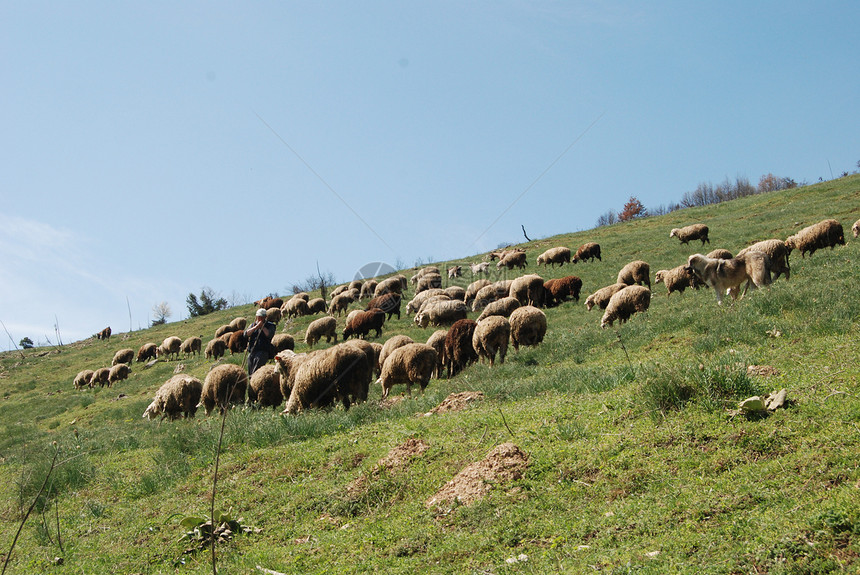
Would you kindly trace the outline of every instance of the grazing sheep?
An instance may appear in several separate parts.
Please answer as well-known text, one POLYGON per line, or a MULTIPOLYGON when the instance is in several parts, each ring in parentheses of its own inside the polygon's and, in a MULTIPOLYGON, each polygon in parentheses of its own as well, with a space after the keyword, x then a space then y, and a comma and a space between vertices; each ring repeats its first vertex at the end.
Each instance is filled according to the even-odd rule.
POLYGON ((144 343, 140 348, 138 352, 137 358, 137 362, 143 362, 157 357, 157 345, 153 343, 144 343))
POLYGON ((426 328, 428 325, 439 326, 453 323, 458 320, 466 318, 468 310, 464 302, 457 300, 447 300, 434 302, 417 313, 413 321, 422 328, 426 328))
POLYGON ((472 311, 476 311, 501 298, 507 296, 507 293, 501 296, 495 284, 488 284, 481 288, 476 294, 472 301, 472 306, 471 304, 472 311))
POLYGON ((613 295, 625 287, 627 287, 627 284, 621 283, 616 283, 602 288, 596 291, 587 298, 585 304, 588 311, 589 311, 596 305, 601 309, 605 309, 613 295))
POLYGON ((406 305, 406 311, 407 315, 418 312, 426 300, 432 297, 443 295, 447 295, 443 289, 439 288, 426 290, 415 295, 406 305))
POLYGON ((281 391, 279 371, 275 365, 264 365, 255 371, 251 377, 248 386, 248 399, 249 403, 256 403, 259 408, 271 407, 276 409, 283 401, 283 395, 281 391))
POLYGON ((216 338, 224 342, 225 346, 228 346, 231 338, 234 332, 230 331, 231 332, 227 332, 222 335, 216 338))
POLYGON ((177 374, 168 379, 156 392, 153 400, 143 413, 143 417, 151 420, 160 415, 162 420, 166 417, 170 420, 174 420, 180 417, 191 418, 195 416, 201 397, 203 384, 198 378, 183 374, 177 374))
POLYGON ((645 285, 650 289, 651 285, 650 280, 650 268, 649 264, 641 260, 636 260, 625 265, 619 273, 617 277, 616 283, 623 283, 628 285, 632 285, 636 284, 645 285))
POLYGON ((512 281, 507 295, 515 298, 519 301, 521 305, 532 305, 536 307, 542 307, 545 301, 544 290, 544 280, 541 276, 534 274, 529 274, 517 278, 512 281))
POLYGON ((785 275, 786 280, 790 280, 790 270, 789 257, 790 251, 788 250, 784 241, 777 239, 768 239, 753 244, 737 253, 737 257, 741 257, 752 251, 756 251, 767 254, 770 259, 771 267, 771 271, 773 275, 772 280, 778 278, 781 273, 785 275))
POLYGON ((377 287, 378 281, 374 279, 364 282, 360 291, 360 299, 362 300, 372 298, 377 287))
POLYGON ((220 326, 216 329, 215 333, 215 337, 218 338, 226 334, 232 333, 236 331, 241 331, 232 326, 234 325, 227 324, 220 326))
POLYGON ((112 387, 113 383, 119 381, 124 380, 128 378, 130 372, 130 368, 128 364, 120 363, 110 368, 108 376, 108 387, 112 387))
POLYGON ((110 367, 104 367, 94 370, 94 371, 90 381, 90 387, 94 387, 98 383, 100 387, 104 387, 109 381, 110 367))
POLYGON ((285 350, 295 350, 295 341, 293 335, 284 333, 274 335, 271 342, 274 349, 274 355, 285 350))
POLYGON ((363 282, 360 280, 353 280, 348 284, 348 288, 351 290, 361 290, 363 282))
POLYGON ((157 348, 157 357, 160 358, 165 355, 168 360, 172 354, 177 360, 178 358, 182 342, 182 340, 175 336, 169 336, 163 340, 162 345, 157 348))
POLYGON ((438 358, 436 368, 433 373, 433 377, 440 378, 444 367, 443 363, 444 351, 444 346, 447 334, 447 330, 436 330, 427 340, 426 344, 436 350, 438 358))
POLYGON ((334 296, 331 300, 329 308, 329 314, 339 316, 343 313, 345 313, 350 303, 354 301, 352 297, 348 292, 345 292, 334 296))
POLYGON ((860 219, 853 224, 851 230, 852 228, 853 237, 856 238, 860 235, 860 219))
POLYGON ((91 387, 91 383, 94 372, 93 370, 81 370, 76 376, 73 381, 74 388, 77 390, 83 389, 85 387, 91 387))
POLYGON ((422 275, 418 281, 414 292, 417 294, 430 289, 441 288, 442 284, 442 278, 440 274, 436 273, 427 273, 422 275))
POLYGON ((795 249, 799 249, 803 258, 807 250, 812 256, 817 249, 822 249, 829 246, 832 250, 837 245, 845 245, 844 235, 842 226, 836 219, 828 219, 809 226, 803 229, 791 236, 785 241, 785 245, 789 252, 795 249))
POLYGON ((353 380, 353 386, 349 391, 351 405, 363 402, 367 400, 368 394, 373 372, 378 372, 377 348, 372 343, 359 339, 357 340, 351 340, 345 345, 351 345, 359 349, 365 353, 368 367, 367 374, 367 379, 359 381, 358 379, 353 380))
POLYGON ((342 402, 345 409, 349 409, 350 403, 349 397, 371 380, 371 368, 364 351, 354 345, 340 344, 308 356, 297 369, 293 385, 283 413, 293 414, 311 407, 323 407, 331 405, 338 400, 342 402))
POLYGON ((455 322, 448 331, 445 342, 444 351, 444 361, 448 374, 449 379, 464 369, 469 365, 477 361, 478 357, 472 343, 473 335, 478 322, 468 319, 462 319, 455 322))
POLYGON ((212 368, 206 376, 202 387, 201 398, 198 407, 202 405, 208 417, 214 408, 218 407, 222 415, 231 404, 244 404, 246 391, 248 384, 248 376, 245 370, 240 365, 225 363, 212 368))
POLYGON ((238 331, 231 334, 227 343, 227 347, 230 351, 232 355, 239 353, 244 353, 248 344, 248 338, 243 331, 238 331))
POLYGON ((309 325, 306 331, 305 338, 305 343, 312 348, 324 335, 327 343, 331 343, 332 339, 337 343, 337 335, 336 331, 337 325, 337 320, 332 317, 324 317, 313 321, 309 325))
POLYGON ((105 339, 105 340, 110 338, 112 332, 110 326, 108 326, 96 334, 97 339, 105 339))
POLYGON ((401 294, 394 293, 390 293, 378 297, 372 298, 368 303, 365 309, 368 310, 376 308, 381 310, 387 314, 387 319, 391 320, 391 316, 396 314, 399 320, 401 316, 400 309, 402 298, 401 294))
POLYGON ((227 344, 222 339, 214 338, 208 342, 204 352, 205 359, 211 359, 216 360, 225 355, 227 347, 227 344))
POLYGON ((517 298, 508 296, 495 301, 488 304, 477 319, 478 323, 488 317, 495 316, 500 316, 509 317, 513 311, 521 306, 521 304, 517 298))
POLYGON ((703 284, 695 275, 691 273, 685 264, 684 264, 668 270, 660 270, 655 273, 655 285, 661 283, 665 283, 667 290, 667 299, 672 292, 678 292, 682 293, 689 287, 698 290, 703 284))
POLYGON ((401 293, 405 290, 401 278, 398 276, 393 276, 380 281, 377 285, 374 291, 374 298, 388 293, 401 293))
POLYGON ((470 264, 471 273, 474 275, 488 274, 489 262, 480 262, 478 263, 470 264))
MULTIPOLYGON (((282 312, 287 318, 300 317, 308 315, 311 315, 309 302, 301 298, 293 297, 285 303, 282 312)), ((325 307, 325 301, 319 298, 323 303, 325 307)))
POLYGON ((444 292, 450 299, 455 300, 465 301, 466 291, 463 287, 454 285, 444 288, 444 292))
POLYGON ((462 267, 458 264, 447 269, 447 274, 449 279, 453 279, 456 278, 461 277, 462 273, 462 267))
POLYGON ((708 253, 706 257, 714 259, 731 259, 734 257, 730 251, 723 249, 718 248, 708 253))
POLYGON ((561 246, 551 248, 539 255, 536 262, 536 265, 543 265, 544 267, 549 263, 553 268, 555 264, 561 265, 571 262, 571 249, 561 246))
POLYGON ((701 240, 702 244, 710 243, 708 236, 709 230, 708 226, 703 224, 692 224, 679 229, 680 228, 675 228, 670 231, 669 237, 677 237, 680 241, 681 245, 688 244, 688 242, 695 240, 701 240))
POLYGON ((524 270, 527 264, 526 253, 523 251, 514 251, 506 254, 497 264, 497 269, 505 267, 510 270, 516 267, 524 270))
POLYGON ((276 325, 281 321, 282 317, 282 313, 281 308, 277 307, 273 307, 266 311, 266 320, 276 325))
POLYGON ((405 383, 407 387, 407 393, 410 397, 412 384, 419 384, 422 394, 427 385, 438 361, 438 354, 433 348, 425 344, 411 343, 396 349, 390 356, 382 367, 382 372, 377 381, 382 387, 382 399, 387 398, 391 388, 395 384, 405 383))
POLYGON ((307 308, 308 315, 314 315, 320 313, 325 313, 328 307, 325 299, 321 298, 314 298, 307 302, 307 308))
POLYGON ((377 338, 379 337, 386 318, 386 313, 382 310, 377 308, 373 308, 366 311, 359 311, 352 319, 347 321, 346 325, 343 331, 343 339, 346 340, 354 335, 358 337, 363 338, 367 336, 371 330, 375 330, 377 338))
POLYGON ((201 351, 202 344, 202 340, 200 337, 192 336, 183 341, 180 347, 180 351, 187 357, 189 355, 193 356, 195 354, 199 355, 201 351))
POLYGON ((601 255, 600 245, 591 241, 580 246, 572 259, 574 264, 580 261, 584 262, 587 260, 592 262, 595 257, 602 262, 601 255))
POLYGON ((650 307, 651 291, 643 286, 633 285, 624 288, 612 296, 601 320, 601 328, 605 328, 613 325, 614 320, 618 319, 620 323, 625 323, 634 313, 646 311, 650 307))
POLYGON ((571 297, 578 303, 582 286, 582 280, 576 276, 566 276, 561 278, 551 279, 544 282, 544 286, 545 305, 550 306, 558 305, 566 301, 571 297))
POLYGON ((481 288, 491 285, 491 282, 487 279, 480 279, 471 283, 467 286, 464 301, 467 305, 471 303, 481 288))
POLYGON ((506 355, 511 331, 511 325, 507 318, 500 316, 491 316, 479 322, 475 328, 472 340, 472 345, 479 359, 480 360, 489 359, 490 366, 494 366, 495 358, 498 352, 500 363, 504 363, 505 355, 506 355))
POLYGON ((333 288, 330 294, 331 297, 334 297, 343 293, 349 290, 349 284, 346 284, 333 288))
POLYGON ((235 317, 229 324, 233 331, 244 331, 247 326, 247 322, 246 318, 242 317, 235 317))
POLYGON ((120 363, 130 364, 133 362, 135 355, 133 349, 121 349, 116 352, 112 360, 111 366, 115 366, 120 363))
POLYGON ((381 369, 380 358, 383 345, 377 342, 370 342, 371 347, 372 346, 374 354, 374 364, 373 368, 374 372, 378 377, 381 373, 381 369))
POLYGON ((411 337, 404 335, 395 335, 387 340, 383 345, 379 355, 379 363, 380 367, 384 367, 385 362, 388 356, 397 348, 410 343, 415 343, 411 337))
POLYGON ((510 317, 509 321, 511 328, 511 340, 515 350, 518 350, 520 345, 525 346, 536 346, 542 342, 547 330, 547 321, 546 316, 542 310, 532 306, 523 306, 513 311, 510 317))
POLYGON ((279 374, 280 389, 283 398, 289 398, 295 380, 295 376, 299 366, 309 357, 319 351, 308 353, 297 354, 291 350, 286 350, 277 354, 274 358, 275 362, 275 366, 279 374))

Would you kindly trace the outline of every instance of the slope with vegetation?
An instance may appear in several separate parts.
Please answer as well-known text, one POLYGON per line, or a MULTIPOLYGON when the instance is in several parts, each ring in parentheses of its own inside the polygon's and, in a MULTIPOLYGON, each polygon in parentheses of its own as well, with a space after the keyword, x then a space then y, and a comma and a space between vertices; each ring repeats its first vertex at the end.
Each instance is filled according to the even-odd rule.
MULTIPOLYGON (((583 279, 583 299, 547 310, 549 329, 543 345, 510 352, 503 366, 473 365, 451 380, 432 380, 424 395, 381 404, 378 385, 366 404, 285 417, 269 410, 235 409, 226 417, 215 506, 260 532, 235 536, 216 547, 219 572, 342 573, 844 573, 860 570, 860 396, 857 342, 860 305, 854 285, 860 275, 860 242, 847 237, 848 245, 792 260, 792 278, 718 308, 712 290, 689 291, 666 298, 664 286, 657 286, 649 311, 614 329, 600 330, 598 310, 587 312, 582 302, 595 289, 614 282, 618 270, 631 259, 645 259, 654 271, 683 263, 699 246, 680 246, 667 231, 694 222, 708 223, 712 247, 737 251, 756 240, 786 236, 823 218, 838 218, 847 231, 860 214, 860 177, 853 176, 813 186, 773 192, 524 244, 532 271, 548 278, 574 274, 583 279), (467 505, 427 503, 459 472, 504 443, 514 443, 528 460, 524 471, 493 485, 485 497, 467 505), (553 245, 575 246, 597 240, 604 261, 545 269, 534 266, 536 256, 553 245), (782 388, 788 390, 788 405, 766 416, 735 414, 738 401, 782 388), (484 393, 464 410, 424 416, 450 394, 465 391, 484 393), (397 466, 384 458, 404 444, 422 446, 397 466)), ((157 423, 140 418, 155 391, 183 362, 186 372, 203 379, 212 362, 198 358, 134 366, 130 379, 110 388, 74 391, 71 382, 78 370, 108 365, 116 349, 160 341, 167 335, 211 337, 218 326, 239 315, 250 317, 254 308, 246 305, 99 341, 88 340, 65 346, 61 353, 8 353, 0 357, 0 462, 4 553, 46 477, 56 450, 59 458, 13 551, 9 571, 65 573, 212 573, 212 555, 181 538, 183 517, 209 515, 213 472, 221 420, 215 417, 157 423)), ((406 314, 385 324, 382 339, 401 332, 423 342, 433 331, 416 328, 406 314)), ((299 342, 311 317, 280 324, 299 342)))

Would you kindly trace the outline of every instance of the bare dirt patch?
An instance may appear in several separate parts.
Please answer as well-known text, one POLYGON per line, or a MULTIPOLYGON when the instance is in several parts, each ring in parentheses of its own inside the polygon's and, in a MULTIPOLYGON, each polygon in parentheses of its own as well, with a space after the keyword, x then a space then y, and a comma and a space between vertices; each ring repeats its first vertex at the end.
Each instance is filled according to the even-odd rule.
POLYGON ((778 376, 780 373, 777 369, 771 366, 763 365, 749 365, 747 368, 747 375, 754 375, 764 377, 778 376))
POLYGON ((484 399, 484 394, 480 391, 475 392, 469 391, 450 394, 443 402, 429 412, 423 415, 427 416, 431 415, 464 410, 473 403, 484 399))
POLYGON ((367 489, 367 484, 383 472, 392 472, 400 470, 409 466, 413 459, 421 455, 429 449, 429 444, 422 439, 410 438, 403 443, 391 449, 387 455, 379 460, 376 467, 368 474, 362 474, 347 486, 347 493, 353 496, 367 489))
POLYGON ((528 455, 512 443, 505 443, 498 446, 489 453, 485 459, 468 465, 426 502, 426 508, 457 502, 468 505, 482 498, 496 485, 502 485, 520 479, 528 464, 528 455))

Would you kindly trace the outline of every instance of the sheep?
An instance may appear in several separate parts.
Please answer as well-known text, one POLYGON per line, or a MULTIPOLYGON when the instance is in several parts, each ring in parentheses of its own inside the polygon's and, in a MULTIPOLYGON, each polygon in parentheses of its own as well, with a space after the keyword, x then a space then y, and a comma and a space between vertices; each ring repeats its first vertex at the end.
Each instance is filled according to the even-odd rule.
POLYGON ((703 284, 695 274, 690 273, 686 265, 682 264, 674 268, 660 270, 655 273, 655 285, 661 283, 665 283, 667 290, 667 299, 671 293, 676 292, 682 293, 689 287, 698 290, 703 284))
POLYGON ((461 277, 462 273, 462 266, 456 265, 447 269, 447 275, 450 280, 456 278, 461 277))
POLYGON ((708 253, 706 257, 714 259, 731 259, 734 257, 730 251, 723 249, 718 248, 708 253))
POLYGON ((462 319, 455 322, 451 327, 446 336, 443 356, 449 379, 464 369, 470 364, 476 362, 478 358, 472 343, 474 331, 477 325, 476 321, 468 319, 462 319))
MULTIPOLYGON (((300 317, 307 315, 311 315, 309 302, 301 298, 293 297, 285 303, 282 312, 287 318, 300 317)), ((322 303, 325 305, 324 299, 322 303)))
POLYGON ((293 298, 302 299, 307 302, 310 300, 310 295, 306 292, 297 292, 299 293, 294 293, 294 295, 290 298, 292 299, 293 298))
POLYGON ((427 273, 419 279, 414 292, 417 294, 430 289, 437 288, 441 288, 442 284, 442 278, 440 274, 436 273, 427 273))
POLYGON ((181 348, 182 340, 175 336, 169 336, 163 340, 162 345, 157 348, 157 357, 160 358, 165 355, 169 359, 171 355, 174 355, 177 359, 181 348))
POLYGON ((360 291, 360 299, 362 300, 372 298, 378 284, 378 280, 368 280, 364 282, 360 291))
POLYGON ((613 295, 625 287, 627 287, 627 284, 621 283, 616 283, 597 290, 586 299, 585 306, 589 312, 596 304, 601 309, 605 309, 613 295))
POLYGON ((488 273, 489 263, 487 262, 480 262, 478 263, 470 264, 469 263, 472 275, 479 275, 488 273))
POLYGON ((229 346, 229 343, 232 336, 232 335, 237 332, 229 331, 216 338, 224 342, 225 346, 229 346))
POLYGON ((641 260, 636 260, 625 265, 620 271, 617 277, 616 283, 623 283, 628 285, 632 285, 636 284, 645 285, 650 289, 651 285, 650 280, 650 268, 649 264, 641 260))
POLYGON ((523 306, 513 311, 510 317, 509 321, 511 328, 511 342, 517 351, 520 345, 527 346, 535 346, 542 342, 547 330, 547 321, 546 316, 542 310, 532 306, 523 306))
POLYGON ((375 308, 365 311, 359 311, 352 319, 347 321, 346 325, 343 331, 343 337, 344 341, 354 335, 358 337, 363 338, 367 336, 371 330, 375 330, 376 337, 380 337, 382 328, 385 322, 386 314, 382 309, 375 308))
POLYGON ((235 332, 240 330, 229 324, 225 324, 218 327, 215 332, 215 337, 218 338, 226 334, 235 332))
POLYGON ((110 326, 108 326, 96 334, 97 339, 105 339, 105 340, 110 338, 112 332, 110 326))
POLYGON ((517 251, 506 254, 497 264, 497 269, 505 267, 510 270, 516 267, 524 270, 528 262, 527 263, 526 252, 517 251))
POLYGON ((349 396, 370 382, 371 370, 366 353, 354 345, 340 344, 308 356, 297 369, 293 385, 283 413, 292 414, 311 407, 324 407, 332 404, 339 398, 345 409, 349 409, 350 403, 349 396))
POLYGON ((511 248, 509 246, 504 249, 499 250, 489 253, 487 257, 488 261, 493 261, 497 258, 502 261, 506 256, 517 253, 525 253, 525 250, 522 248, 511 248))
POLYGON ((232 332, 226 346, 230 351, 232 355, 239 353, 244 353, 248 344, 248 339, 243 331, 232 332))
POLYGON ((157 347, 155 343, 144 343, 139 349, 137 356, 137 362, 143 362, 157 357, 157 347))
POLYGON ((626 287, 615 294, 611 298, 600 323, 601 328, 605 328, 613 325, 614 320, 618 319, 620 323, 625 323, 634 313, 646 311, 650 307, 651 291, 643 286, 633 285, 626 287))
POLYGON ((740 251, 736 257, 741 257, 752 251, 756 251, 764 253, 768 255, 771 261, 771 272, 774 274, 772 280, 778 278, 781 273, 785 275, 786 280, 790 280, 790 271, 789 256, 790 252, 787 248, 784 241, 777 239, 769 239, 755 243, 740 251))
POLYGON ((121 349, 116 352, 112 360, 111 366, 115 366, 120 363, 129 364, 133 362, 135 355, 133 349, 121 349))
POLYGON ((851 230, 852 228, 853 237, 856 238, 860 235, 860 220, 857 220, 852 226, 851 230))
POLYGON ((363 283, 361 280, 353 280, 348 284, 348 288, 351 290, 355 289, 360 291, 363 283))
POLYGON ((283 401, 283 395, 281 391, 279 371, 275 365, 264 365, 255 371, 249 380, 248 389, 248 403, 256 403, 259 408, 271 407, 276 409, 283 401))
POLYGON ((105 384, 108 384, 110 371, 111 368, 107 367, 103 367, 95 370, 94 371, 90 381, 90 387, 94 387, 98 383, 100 387, 104 387, 105 384))
POLYGON ((316 351, 309 353, 296 354, 293 350, 286 350, 278 353, 274 358, 276 370, 277 368, 279 375, 280 390, 283 398, 289 398, 295 380, 295 376, 299 366, 309 357, 320 352, 316 351))
POLYGON ((229 324, 233 331, 244 331, 247 326, 247 322, 246 318, 242 317, 235 317, 229 324))
POLYGON ((192 336, 183 341, 180 347, 180 351, 187 357, 189 355, 193 356, 195 354, 199 355, 201 350, 202 344, 202 340, 200 337, 192 336))
POLYGON ((361 380, 357 379, 353 380, 353 387, 348 390, 349 392, 351 404, 355 404, 366 401, 368 396, 370 384, 372 380, 372 374, 379 371, 377 356, 377 348, 371 343, 361 339, 357 340, 351 340, 345 344, 350 345, 359 349, 365 353, 368 367, 367 374, 367 379, 361 380))
POLYGON ((425 276, 430 275, 441 275, 439 267, 433 266, 427 266, 417 271, 410 279, 410 283, 414 285, 419 283, 420 279, 425 276))
POLYGON ((312 348, 324 335, 328 344, 333 340, 337 343, 337 335, 336 331, 337 325, 337 320, 332 317, 324 317, 313 321, 309 325, 306 331, 305 338, 305 343, 312 348))
POLYGON ((544 289, 545 305, 550 306, 554 306, 567 301, 568 297, 572 297, 575 301, 579 302, 580 293, 582 286, 582 280, 576 276, 565 276, 565 277, 546 280, 543 285, 544 289))
POLYGON ((329 314, 333 316, 335 315, 339 316, 343 313, 345 313, 350 303, 354 301, 352 297, 349 293, 342 293, 334 296, 331 300, 329 307, 329 314))
POLYGON ((85 387, 92 387, 91 383, 94 372, 95 371, 86 369, 79 372, 76 376, 73 381, 74 388, 77 390, 83 389, 85 387))
POLYGON ((129 375, 130 369, 128 364, 120 363, 110 368, 108 376, 108 387, 112 387, 113 383, 123 380, 127 379, 129 375))
POLYGON ((413 384, 417 384, 423 393, 438 362, 438 355, 435 349, 425 344, 411 343, 397 349, 392 353, 383 366, 381 374, 377 381, 382 387, 382 399, 387 398, 391 388, 394 384, 405 383, 407 387, 407 393, 411 398, 411 388, 413 384))
POLYGON ((245 370, 240 365, 225 363, 212 368, 206 376, 202 387, 201 398, 198 407, 203 406, 208 417, 212 411, 217 406, 222 415, 231 404, 244 404, 246 390, 248 383, 248 376, 245 370))
POLYGON ((470 283, 468 287, 467 285, 464 301, 467 305, 471 304, 474 300, 477 294, 481 288, 491 285, 490 281, 486 279, 480 279, 470 283))
POLYGON ((508 296, 492 302, 487 305, 477 319, 478 323, 488 317, 495 316, 500 316, 509 317, 513 311, 521 306, 521 305, 517 298, 508 296))
POLYGON ((468 310, 464 302, 458 300, 436 301, 426 309, 418 312, 414 318, 414 322, 421 327, 425 329, 428 325, 439 326, 452 323, 458 320, 466 318, 468 310))
POLYGON ((388 356, 397 348, 410 343, 416 343, 411 337, 404 335, 395 335, 387 340, 383 345, 379 354, 379 364, 380 368, 384 367, 385 362, 388 356))
POLYGON ((476 294, 472 302, 472 311, 476 311, 484 307, 490 303, 508 295, 508 293, 500 294, 496 284, 491 284, 483 287, 476 294))
POLYGON ((343 293, 349 290, 349 286, 348 284, 344 284, 333 289, 330 294, 331 297, 334 297, 343 293))
POLYGON ((465 301, 466 291, 463 287, 454 285, 444 288, 444 292, 450 299, 455 300, 465 301))
POLYGON ((320 298, 314 298, 307 302, 307 315, 314 315, 320 313, 325 313, 328 307, 326 302, 324 298, 318 297, 320 298))
POLYGON ((393 276, 380 281, 377 285, 373 293, 374 297, 378 297, 387 293, 401 293, 405 290, 401 278, 398 276, 393 276))
POLYGON ((544 282, 543 278, 535 274, 529 274, 517 278, 512 281, 507 295, 515 298, 519 301, 521 305, 532 305, 538 307, 542 307, 545 301, 544 292, 544 282))
POLYGON ((418 312, 423 304, 428 298, 440 295, 447 295, 443 289, 439 288, 433 288, 435 289, 426 290, 415 295, 406 305, 406 311, 407 315, 418 312))
POLYGON ((216 360, 225 355, 226 351, 227 345, 222 339, 215 338, 209 341, 205 349, 204 354, 205 358, 216 360))
POLYGON ((253 303, 256 305, 256 306, 265 310, 272 309, 270 308, 276 307, 280 308, 283 304, 283 298, 267 296, 253 303))
POLYGON ((203 384, 198 378, 183 374, 177 374, 168 379, 156 392, 153 400, 143 413, 143 418, 151 420, 160 415, 162 419, 174 420, 180 417, 191 418, 195 416, 202 395, 203 384))
POLYGON ((473 334, 472 345, 480 361, 488 358, 490 366, 494 366, 496 356, 498 352, 500 363, 504 363, 511 332, 511 325, 507 318, 500 316, 491 316, 478 322, 473 334))
POLYGON ((295 347, 295 341, 293 335, 284 333, 274 335, 271 342, 274 350, 273 356, 278 353, 285 350, 293 350, 295 347))
POLYGON ((803 258, 807 250, 812 256, 817 249, 822 249, 829 246, 832 250, 837 245, 845 245, 844 235, 842 226, 836 219, 828 219, 809 226, 803 229, 791 236, 785 241, 785 245, 789 253, 795 249, 799 249, 803 258))
POLYGON ((440 378, 444 367, 443 365, 444 349, 445 340, 448 332, 447 330, 436 330, 427 340, 426 344, 436 350, 438 358, 437 361, 436 368, 433 373, 433 377, 440 378))
POLYGON ((709 230, 708 226, 703 224, 692 224, 679 229, 680 228, 674 228, 670 231, 669 238, 676 237, 680 240, 681 245, 688 244, 688 242, 695 240, 701 240, 702 244, 710 243, 708 236, 709 230))
POLYGON ((584 262, 587 260, 592 262, 595 257, 602 262, 601 255, 601 250, 599 244, 591 241, 580 246, 577 250, 576 254, 573 256, 572 261, 575 264, 580 261, 584 262))
POLYGON ((571 249, 561 246, 548 249, 537 257, 536 265, 543 265, 545 268, 548 263, 553 267, 556 264, 562 265, 571 262, 571 249))
POLYGON ((367 304, 365 309, 368 310, 376 308, 381 310, 387 314, 387 319, 391 320, 391 316, 396 314, 399 320, 401 316, 400 309, 402 298, 401 294, 390 293, 378 297, 372 298, 367 304))
POLYGON ((266 310, 266 320, 276 325, 281 321, 282 317, 281 307, 274 307, 266 310))

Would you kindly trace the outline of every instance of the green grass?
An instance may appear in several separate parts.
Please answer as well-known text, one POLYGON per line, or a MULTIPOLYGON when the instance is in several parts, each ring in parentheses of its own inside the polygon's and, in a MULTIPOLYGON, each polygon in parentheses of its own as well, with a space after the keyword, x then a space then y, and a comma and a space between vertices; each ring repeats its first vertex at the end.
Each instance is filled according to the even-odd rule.
MULTIPOLYGON (((235 410, 227 416, 216 505, 262 532, 238 536, 218 549, 219 572, 258 573, 256 565, 282 573, 684 573, 755 574, 848 573, 860 571, 860 396, 857 342, 860 305, 854 284, 860 275, 860 244, 847 237, 848 245, 791 260, 793 277, 719 308, 711 290, 667 295, 658 285, 649 311, 614 329, 599 329, 600 312, 572 302, 547 311, 549 330, 542 346, 510 352, 503 366, 473 365, 451 380, 432 380, 425 393, 384 408, 376 385, 367 404, 282 418, 271 410, 235 410), (520 481, 494 488, 484 501, 440 512, 424 503, 461 469, 508 440, 529 454, 529 467, 520 481), (731 414, 741 399, 787 388, 788 406, 766 417, 731 414), (381 471, 376 462, 408 438, 422 438, 431 448, 405 469, 381 471), (486 399, 461 412, 420 418, 452 392, 483 391, 486 399), (746 373, 750 364, 772 366, 778 373, 767 378, 746 373), (347 486, 364 476, 366 489, 349 492, 347 486)), ((211 338, 216 328, 237 316, 252 316, 250 305, 112 338, 108 341, 86 340, 42 356, 43 350, 0 355, 0 447, 2 554, 43 480, 57 441, 61 463, 28 522, 12 558, 11 572, 92 573, 212 573, 209 552, 186 553, 179 521, 189 515, 207 515, 220 421, 217 417, 158 423, 140 418, 155 391, 182 362, 186 371, 202 379, 212 364, 200 358, 158 363, 147 370, 135 362, 130 379, 104 389, 74 391, 71 383, 78 370, 108 365, 116 350, 171 336, 211 338), (58 513, 63 547, 59 550, 55 521, 58 513)), ((835 216, 848 230, 860 213, 860 176, 525 243, 531 271, 547 278, 573 274, 583 278, 583 296, 614 281, 618 270, 631 259, 645 259, 653 272, 681 264, 690 253, 723 247, 735 252, 756 240, 786 236, 818 220, 835 216), (601 243, 604 261, 544 270, 534 266, 537 255, 552 245, 578 246, 587 240, 601 243), (711 246, 680 246, 667 230, 699 221, 711 226, 711 246)), ((382 339, 401 332, 423 342, 433 331, 415 327, 405 315, 386 324, 382 339)), ((280 325, 301 343, 309 317, 280 325)), ((477 262, 482 253, 449 263, 477 262)))

